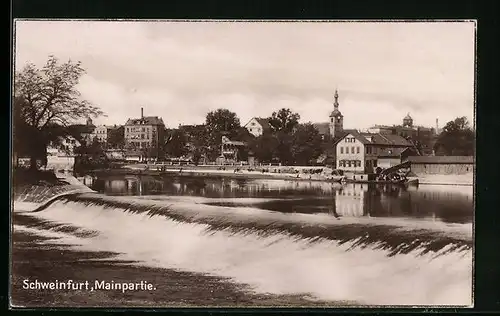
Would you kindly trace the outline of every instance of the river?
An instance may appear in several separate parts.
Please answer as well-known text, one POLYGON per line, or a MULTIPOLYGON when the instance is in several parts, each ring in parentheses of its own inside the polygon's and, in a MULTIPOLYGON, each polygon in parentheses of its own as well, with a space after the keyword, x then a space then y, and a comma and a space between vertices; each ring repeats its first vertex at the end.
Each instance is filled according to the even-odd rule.
MULTIPOLYGON (((254 293, 278 295, 306 295, 313 301, 332 302, 332 307, 342 301, 357 305, 468 306, 472 304, 473 229, 474 209, 473 188, 469 186, 423 186, 415 187, 383 186, 283 180, 231 179, 216 177, 105 175, 94 180, 92 187, 98 193, 87 193, 64 197, 47 206, 45 210, 32 214, 41 224, 28 226, 19 221, 15 229, 50 236, 57 234, 57 243, 71 246, 78 251, 111 252, 119 254, 113 260, 132 262, 140 266, 225 278, 226 282, 244 285, 254 293), (48 232, 46 227, 55 227, 62 224, 64 229, 48 232)), ((207 305, 202 294, 198 294, 200 305, 207 305)))

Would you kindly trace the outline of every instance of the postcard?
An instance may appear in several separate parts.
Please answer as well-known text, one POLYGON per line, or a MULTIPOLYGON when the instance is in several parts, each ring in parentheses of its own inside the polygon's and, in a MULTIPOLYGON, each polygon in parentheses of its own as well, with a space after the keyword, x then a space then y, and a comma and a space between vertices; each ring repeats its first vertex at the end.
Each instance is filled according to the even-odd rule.
POLYGON ((10 298, 11 308, 116 307, 122 308, 235 307, 473 307, 473 291, 475 130, 475 21, 246 21, 194 20, 35 20, 19 19, 15 21, 12 121, 12 182, 10 298))

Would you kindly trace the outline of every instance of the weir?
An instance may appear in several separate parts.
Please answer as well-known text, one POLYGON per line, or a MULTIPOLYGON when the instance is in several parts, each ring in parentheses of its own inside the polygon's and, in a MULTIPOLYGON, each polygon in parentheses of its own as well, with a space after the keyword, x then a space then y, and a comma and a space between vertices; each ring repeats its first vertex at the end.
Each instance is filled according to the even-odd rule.
POLYGON ((471 225, 405 221, 401 219, 351 218, 344 217, 338 220, 326 214, 288 214, 247 207, 225 207, 206 205, 202 199, 191 202, 174 199, 152 200, 129 197, 113 197, 90 193, 59 197, 35 213, 18 214, 16 229, 39 233, 50 232, 58 237, 50 243, 70 244, 76 249, 119 253, 117 259, 137 262, 142 265, 195 272, 227 277, 234 282, 250 285, 255 292, 280 294, 307 293, 324 300, 354 300, 362 304, 417 304, 470 305, 472 282, 472 236, 471 225), (33 215, 39 222, 29 220, 33 215))
POLYGON ((447 247, 447 252, 458 250, 469 250, 473 247, 471 225, 448 225, 441 223, 433 223, 421 222, 419 226, 414 223, 409 223, 399 219, 351 218, 345 217, 340 221, 336 221, 330 215, 310 214, 288 214, 251 208, 238 208, 214 206, 198 203, 180 202, 176 200, 153 201, 128 197, 112 197, 95 194, 72 194, 58 197, 38 208, 35 212, 40 212, 49 208, 54 203, 67 208, 80 207, 101 209, 103 213, 116 212, 125 212, 150 217, 164 217, 180 222, 207 225, 207 231, 218 231, 222 230, 237 234, 255 233, 261 236, 268 236, 278 233, 284 233, 298 238, 302 238, 311 243, 319 242, 323 239, 334 240, 341 244, 354 241, 353 247, 363 247, 376 244, 378 249, 389 251, 387 256, 393 256, 399 253, 408 253, 417 250, 421 253, 437 252, 447 247))

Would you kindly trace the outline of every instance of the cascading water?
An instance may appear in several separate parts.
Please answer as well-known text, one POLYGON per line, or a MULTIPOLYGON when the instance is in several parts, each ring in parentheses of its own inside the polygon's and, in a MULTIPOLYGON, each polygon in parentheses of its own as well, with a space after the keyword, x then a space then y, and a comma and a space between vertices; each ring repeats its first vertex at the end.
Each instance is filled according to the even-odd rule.
POLYGON ((307 293, 318 299, 336 301, 352 301, 366 305, 470 305, 472 298, 472 224, 452 224, 396 218, 343 218, 339 220, 327 215, 315 214, 288 214, 263 210, 251 207, 226 207, 206 205, 201 199, 185 200, 177 198, 157 200, 129 197, 112 197, 95 194, 81 194, 60 198, 30 215, 52 224, 48 226, 17 224, 14 229, 57 238, 54 242, 73 245, 76 249, 120 253, 117 259, 133 260, 142 265, 195 272, 231 278, 235 282, 250 285, 254 291, 261 293, 286 294, 307 293), (80 230, 63 229, 65 225, 77 226, 80 230))

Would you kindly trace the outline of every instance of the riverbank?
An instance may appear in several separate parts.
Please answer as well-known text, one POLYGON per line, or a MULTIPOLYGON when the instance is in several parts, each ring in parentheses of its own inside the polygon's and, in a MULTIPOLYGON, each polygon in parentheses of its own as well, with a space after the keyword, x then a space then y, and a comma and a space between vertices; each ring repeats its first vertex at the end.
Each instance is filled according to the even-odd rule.
MULTIPOLYGON (((294 173, 284 171, 292 169, 294 167, 280 167, 276 166, 262 167, 258 170, 249 170, 248 167, 229 166, 224 170, 211 166, 202 166, 198 167, 194 166, 169 166, 163 171, 157 171, 154 166, 150 166, 148 170, 145 165, 138 164, 136 165, 129 165, 125 166, 121 169, 110 170, 109 172, 117 174, 148 174, 152 175, 169 174, 178 176, 219 177, 247 179, 265 179, 319 181, 340 181, 342 177, 338 176, 325 176, 325 173, 315 173, 310 171, 323 169, 326 167, 297 167, 296 172, 294 173), (262 168, 267 172, 261 172, 262 168)), ((472 173, 461 175, 418 175, 413 177, 409 177, 408 180, 424 185, 449 185, 472 186, 474 182, 474 175, 472 173)))
POLYGON ((343 177, 339 176, 326 175, 323 173, 313 171, 324 169, 324 167, 317 167, 303 168, 307 172, 284 172, 291 167, 272 167, 264 171, 260 170, 248 170, 248 168, 241 169, 238 167, 225 167, 224 169, 216 168, 212 166, 203 168, 197 168, 193 166, 189 168, 176 166, 176 167, 170 166, 162 171, 158 170, 153 166, 148 168, 144 165, 130 165, 120 169, 96 171, 95 174, 105 173, 106 174, 127 174, 150 175, 170 175, 192 177, 220 177, 236 179, 264 179, 285 180, 308 181, 317 181, 340 182, 343 177))

